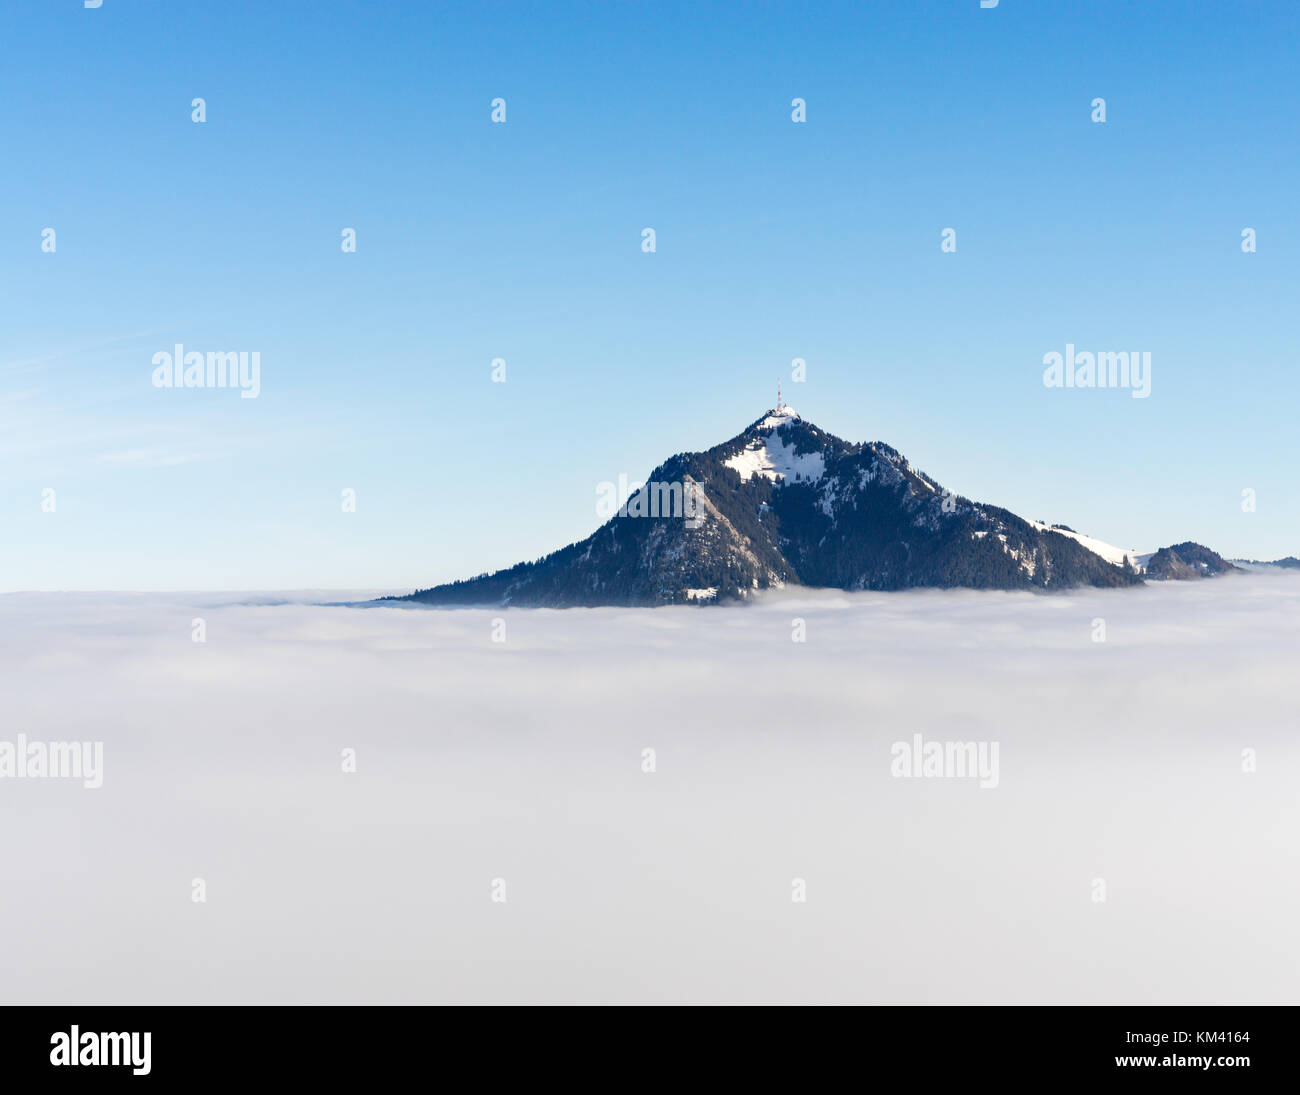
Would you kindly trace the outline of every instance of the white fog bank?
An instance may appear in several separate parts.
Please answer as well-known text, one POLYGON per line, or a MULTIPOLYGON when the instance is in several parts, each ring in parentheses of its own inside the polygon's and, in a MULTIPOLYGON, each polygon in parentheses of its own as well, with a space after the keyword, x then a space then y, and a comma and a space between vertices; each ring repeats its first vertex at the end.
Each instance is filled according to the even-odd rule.
POLYGON ((0 822, 8 836, 0 872, 0 1003, 444 1002, 1300 1003, 1300 575, 1260 575, 1057 596, 999 593, 781 594, 747 607, 502 612, 330 607, 210 594, 19 594, 0 597, 0 742, 103 742, 102 787, 62 778, 0 778, 0 822), (890 747, 919 733, 925 740, 998 743, 997 787, 957 778, 894 778, 890 747), (193 879, 205 882, 207 902, 191 901, 193 879), (343 773, 342 750, 355 750, 356 772, 343 773), (791 901, 793 879, 804 880, 806 902, 791 901))

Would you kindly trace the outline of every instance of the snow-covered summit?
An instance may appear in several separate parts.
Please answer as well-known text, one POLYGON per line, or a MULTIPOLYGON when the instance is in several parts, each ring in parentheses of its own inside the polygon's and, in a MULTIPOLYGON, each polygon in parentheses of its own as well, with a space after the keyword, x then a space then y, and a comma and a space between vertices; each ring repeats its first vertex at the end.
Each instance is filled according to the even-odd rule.
POLYGON ((798 453, 793 445, 787 442, 780 431, 780 427, 802 419, 791 407, 782 405, 767 414, 754 428, 757 434, 742 451, 725 461, 726 466, 734 468, 744 482, 757 474, 775 483, 790 481, 815 481, 821 479, 825 469, 825 458, 822 452, 798 453))
POLYGON ((759 424, 758 428, 763 429, 775 428, 792 421, 799 420, 801 416, 793 409, 785 404, 778 408, 770 410, 759 424))

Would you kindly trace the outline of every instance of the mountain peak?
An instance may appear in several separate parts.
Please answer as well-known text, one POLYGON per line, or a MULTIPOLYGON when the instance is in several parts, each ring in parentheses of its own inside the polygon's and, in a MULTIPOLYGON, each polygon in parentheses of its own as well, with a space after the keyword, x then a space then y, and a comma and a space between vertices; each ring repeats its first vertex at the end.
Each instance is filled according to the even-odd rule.
MULTIPOLYGON (((411 594, 409 600, 442 605, 504 605, 546 607, 673 604, 746 599, 758 590, 797 585, 852 590, 966 587, 1023 590, 1140 585, 1140 557, 1065 528, 1026 521, 1010 511, 948 492, 885 443, 850 444, 804 420, 778 396, 777 402, 740 434, 709 449, 675 455, 654 470, 634 498, 588 537, 532 562, 411 594), (673 503, 689 497, 695 502, 690 513, 673 503)), ((1176 544, 1179 561, 1170 571, 1216 572, 1205 548, 1176 544)))

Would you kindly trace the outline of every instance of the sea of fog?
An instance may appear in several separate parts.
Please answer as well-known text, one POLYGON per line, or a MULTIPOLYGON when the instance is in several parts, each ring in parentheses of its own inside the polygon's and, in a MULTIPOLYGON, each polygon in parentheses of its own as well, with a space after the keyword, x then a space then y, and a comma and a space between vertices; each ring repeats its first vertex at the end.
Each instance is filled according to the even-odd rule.
POLYGON ((1055 596, 1004 593, 780 594, 746 607, 493 612, 312 605, 339 595, 17 594, 0 597, 0 742, 102 742, 102 786, 34 776, 0 778, 0 1003, 287 1002, 459 1002, 1300 1003, 1300 575, 1258 575, 1055 596), (893 745, 923 741, 998 743, 997 787, 966 778, 896 778, 893 745))

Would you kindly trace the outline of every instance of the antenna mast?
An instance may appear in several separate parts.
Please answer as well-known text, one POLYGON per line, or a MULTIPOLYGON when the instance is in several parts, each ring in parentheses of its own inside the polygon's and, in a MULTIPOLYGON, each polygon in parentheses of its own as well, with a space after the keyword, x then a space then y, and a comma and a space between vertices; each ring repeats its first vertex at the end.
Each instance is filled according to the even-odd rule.
POLYGON ((778 397, 776 407, 777 413, 779 414, 782 408, 781 384, 778 378, 778 397))

